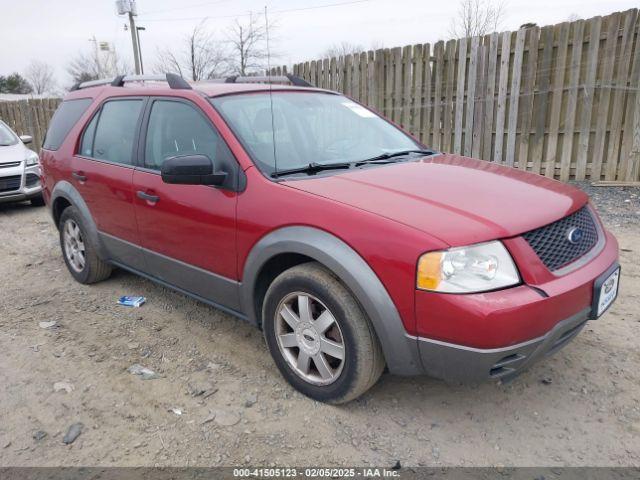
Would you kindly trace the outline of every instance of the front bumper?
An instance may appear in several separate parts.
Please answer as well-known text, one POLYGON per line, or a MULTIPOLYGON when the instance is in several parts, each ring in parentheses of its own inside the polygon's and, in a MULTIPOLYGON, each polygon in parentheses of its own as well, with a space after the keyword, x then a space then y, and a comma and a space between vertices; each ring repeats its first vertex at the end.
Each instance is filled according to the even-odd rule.
POLYGON ((19 166, 0 169, 0 182, 4 179, 16 179, 16 187, 12 186, 0 189, 0 203, 16 202, 28 200, 42 195, 42 186, 40 178, 41 173, 39 165, 24 167, 22 162, 19 166), (19 176, 19 183, 17 179, 19 176))
POLYGON ((472 384, 486 380, 495 379, 507 381, 515 377, 529 366, 537 361, 558 351, 572 340, 582 329, 589 319, 590 309, 587 308, 569 318, 559 322, 554 328, 541 337, 505 348, 481 349, 452 344, 435 340, 417 338, 421 360, 426 374, 454 383, 472 384))
POLYGON ((409 337, 409 341, 415 341, 425 374, 456 383, 472 383, 492 379, 509 380, 536 361, 559 350, 577 335, 590 318, 594 293, 594 282, 602 275, 613 271, 618 262, 618 243, 610 233, 605 231, 605 244, 601 251, 587 263, 574 271, 562 276, 549 276, 548 280, 537 282, 527 282, 519 286, 498 291, 477 294, 455 295, 416 291, 417 335, 409 337))

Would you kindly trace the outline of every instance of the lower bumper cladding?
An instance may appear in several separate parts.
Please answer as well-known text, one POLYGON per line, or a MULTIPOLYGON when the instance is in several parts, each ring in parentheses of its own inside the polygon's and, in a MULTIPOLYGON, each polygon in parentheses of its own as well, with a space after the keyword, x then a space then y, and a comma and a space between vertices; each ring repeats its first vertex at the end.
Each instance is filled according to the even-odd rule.
POLYGON ((419 352, 424 371, 427 375, 442 379, 451 383, 476 383, 493 379, 506 382, 514 378, 535 362, 558 351, 570 342, 582 329, 589 318, 590 310, 588 308, 560 322, 552 329, 543 336, 518 344, 509 347, 490 349, 481 349, 452 344, 444 342, 417 337, 412 337, 417 340, 419 352))
POLYGON ((28 200, 38 197, 42 194, 42 187, 40 179, 40 171, 39 166, 30 166, 23 169, 19 167, 14 168, 15 172, 7 172, 12 174, 0 176, 0 203, 16 202, 28 200))

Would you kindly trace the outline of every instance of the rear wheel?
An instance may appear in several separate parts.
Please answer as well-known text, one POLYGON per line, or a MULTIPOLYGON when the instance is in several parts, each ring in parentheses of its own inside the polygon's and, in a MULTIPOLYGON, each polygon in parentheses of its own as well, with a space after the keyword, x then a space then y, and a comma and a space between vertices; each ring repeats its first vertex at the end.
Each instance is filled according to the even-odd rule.
POLYGON ((359 396, 376 383, 384 368, 384 359, 379 342, 370 323, 353 296, 333 274, 317 263, 307 263, 289 269, 276 278, 267 291, 263 308, 263 325, 266 341, 277 366, 285 378, 300 392, 319 401, 337 404, 347 402, 359 396))
POLYGON ((62 213, 59 224, 60 242, 62 249, 65 262, 69 271, 76 280, 81 283, 86 284, 96 283, 109 277, 112 270, 111 266, 98 257, 95 246, 91 242, 87 235, 80 215, 75 207, 68 207, 62 213))

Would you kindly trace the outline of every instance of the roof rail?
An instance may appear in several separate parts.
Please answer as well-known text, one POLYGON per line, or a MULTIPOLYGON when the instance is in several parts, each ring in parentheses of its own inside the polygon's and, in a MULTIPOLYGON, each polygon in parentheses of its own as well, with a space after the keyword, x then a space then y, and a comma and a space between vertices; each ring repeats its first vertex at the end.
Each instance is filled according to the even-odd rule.
POLYGON ((116 87, 122 87, 125 83, 130 82, 155 81, 166 81, 171 89, 192 89, 189 83, 180 76, 172 73, 166 73, 168 74, 156 75, 120 75, 110 79, 103 79, 78 83, 77 83, 69 90, 71 91, 103 85, 110 85, 116 87))
POLYGON ((218 83, 290 83, 295 86, 306 87, 313 87, 312 84, 301 78, 290 74, 285 75, 249 76, 233 76, 222 78, 208 80, 209 82, 218 83))

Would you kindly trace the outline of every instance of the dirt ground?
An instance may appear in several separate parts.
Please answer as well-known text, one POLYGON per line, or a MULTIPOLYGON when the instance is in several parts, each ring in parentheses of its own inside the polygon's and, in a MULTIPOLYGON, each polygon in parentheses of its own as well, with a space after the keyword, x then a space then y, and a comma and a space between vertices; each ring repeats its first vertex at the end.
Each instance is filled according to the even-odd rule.
POLYGON ((118 271, 108 281, 89 287, 74 282, 64 267, 56 231, 45 208, 34 208, 25 204, 0 207, 0 466, 110 466, 216 466, 223 465, 284 466, 393 465, 399 460, 403 465, 608 466, 640 466, 640 214, 639 189, 601 189, 591 189, 605 221, 620 240, 622 271, 620 299, 602 319, 591 322, 569 346, 505 386, 488 383, 476 388, 450 386, 428 378, 400 378, 387 375, 364 397, 345 406, 333 407, 314 402, 293 391, 277 372, 258 330, 219 311, 133 275, 118 271), (116 306, 117 298, 126 294, 147 296, 148 302, 139 309, 116 306), (154 370, 161 378, 146 380, 127 371, 135 363, 154 370), (69 446, 62 442, 70 424, 83 423, 82 434, 69 446))

